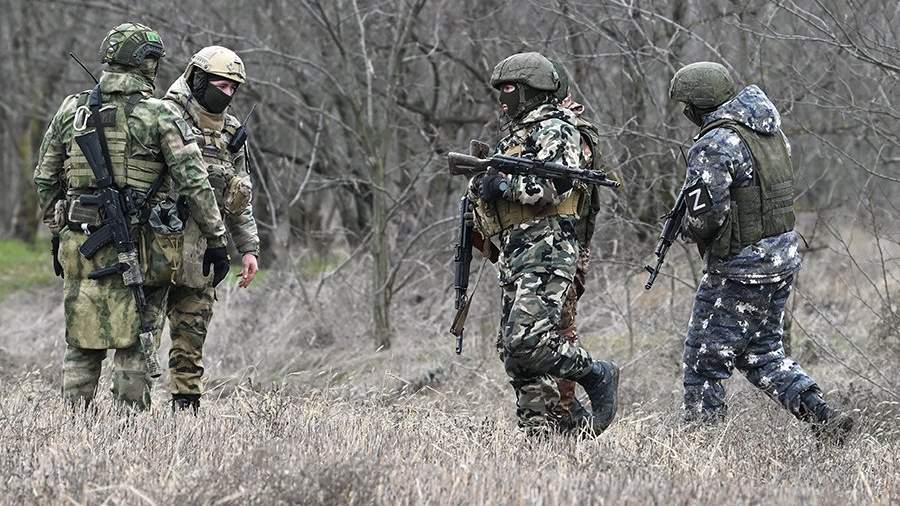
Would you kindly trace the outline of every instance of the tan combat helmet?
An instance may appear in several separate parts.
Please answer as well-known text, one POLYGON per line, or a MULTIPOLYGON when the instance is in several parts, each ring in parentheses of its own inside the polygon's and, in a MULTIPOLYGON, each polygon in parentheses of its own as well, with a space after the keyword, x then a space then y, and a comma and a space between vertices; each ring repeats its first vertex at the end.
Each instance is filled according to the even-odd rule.
POLYGON ((246 76, 244 64, 239 56, 231 50, 221 46, 209 46, 202 49, 192 56, 185 71, 185 76, 190 76, 192 68, 197 68, 209 74, 226 78, 241 84, 246 83, 246 76))

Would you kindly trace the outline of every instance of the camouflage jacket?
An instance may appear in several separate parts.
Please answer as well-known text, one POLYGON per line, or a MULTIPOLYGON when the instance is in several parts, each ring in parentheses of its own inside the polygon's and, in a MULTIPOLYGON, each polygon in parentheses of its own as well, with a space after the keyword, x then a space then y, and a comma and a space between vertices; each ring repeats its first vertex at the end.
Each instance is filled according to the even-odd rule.
POLYGON ((163 100, 175 104, 182 115, 193 127, 206 163, 207 172, 228 232, 231 236, 237 249, 242 255, 249 253, 259 256, 259 239, 257 226, 249 197, 252 187, 249 171, 246 162, 246 146, 233 155, 226 148, 234 133, 240 125, 239 120, 232 115, 225 113, 214 115, 207 112, 195 102, 183 75, 171 85, 163 100), (232 200, 226 199, 228 191, 234 191, 237 184, 248 193, 248 198, 239 202, 236 209, 231 208, 232 200))
MULTIPOLYGON (((556 269, 557 264, 573 264, 577 255, 577 243, 574 217, 552 216, 522 223, 504 230, 500 236, 499 280, 501 284, 513 283, 523 272, 558 271, 571 278, 570 269, 556 269)), ((583 168, 581 136, 574 124, 574 112, 554 104, 544 104, 527 113, 521 120, 511 125, 509 134, 498 142, 495 149, 496 153, 559 163, 575 168, 583 168)), ((502 198, 531 206, 557 205, 569 196, 572 186, 561 188, 552 180, 526 175, 507 175, 511 185, 502 198)), ((469 184, 469 198, 477 199, 479 182, 476 175, 469 184)))
MULTIPOLYGON (((225 244, 225 231, 199 150, 193 137, 179 127, 180 116, 174 108, 162 101, 152 97, 153 86, 137 72, 123 72, 104 71, 100 79, 103 103, 124 103, 127 96, 139 93, 145 96, 144 100, 138 102, 128 117, 130 153, 161 160, 165 163, 167 184, 176 188, 179 194, 184 196, 203 233, 212 245, 221 246, 225 244)), ((44 136, 40 149, 34 178, 45 223, 51 224, 54 220, 53 211, 55 203, 66 196, 64 165, 74 133, 73 120, 80 93, 66 98, 52 120, 44 136)))
MULTIPOLYGON (((688 235, 698 241, 714 239, 725 222, 731 208, 730 189, 752 185, 754 175, 753 158, 747 146, 735 132, 726 128, 715 128, 696 140, 689 152, 685 189, 703 179, 712 201, 711 210, 697 217, 685 215, 684 230, 688 235)), ((706 272, 723 276, 733 280, 751 284, 777 282, 798 271, 801 263, 798 234, 793 230, 779 235, 765 238, 744 248, 735 255, 723 258, 717 257, 708 252, 704 256, 706 272)), ((737 96, 703 118, 704 126, 720 119, 731 119, 765 135, 782 135, 780 115, 774 105, 759 87, 752 85, 743 89, 737 96)))

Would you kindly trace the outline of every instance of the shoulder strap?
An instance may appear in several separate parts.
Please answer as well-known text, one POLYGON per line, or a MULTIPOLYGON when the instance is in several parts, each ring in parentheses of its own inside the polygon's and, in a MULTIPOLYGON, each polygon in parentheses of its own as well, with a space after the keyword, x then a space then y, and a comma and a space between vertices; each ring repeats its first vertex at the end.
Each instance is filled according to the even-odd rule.
POLYGON ((110 172, 108 176, 111 180, 113 186, 116 185, 111 172, 113 166, 110 159, 104 127, 104 122, 102 119, 100 111, 102 107, 102 91, 99 83, 91 90, 88 101, 88 105, 93 121, 93 125, 98 135, 100 146, 105 163, 110 172))

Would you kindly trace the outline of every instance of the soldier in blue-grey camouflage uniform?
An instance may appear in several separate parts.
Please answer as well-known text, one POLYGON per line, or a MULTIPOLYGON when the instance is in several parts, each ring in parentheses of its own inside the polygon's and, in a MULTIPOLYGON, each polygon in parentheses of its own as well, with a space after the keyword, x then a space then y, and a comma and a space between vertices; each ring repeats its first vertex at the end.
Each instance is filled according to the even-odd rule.
POLYGON ((828 434, 843 439, 853 426, 853 419, 828 407, 816 382, 794 361, 785 355, 782 343, 785 306, 795 274, 800 270, 799 237, 794 229, 793 178, 789 143, 781 130, 781 119, 776 107, 759 87, 751 85, 738 92, 726 67, 715 63, 701 62, 682 67, 674 76, 669 89, 670 98, 685 103, 684 115, 701 128, 690 150, 685 185, 686 214, 682 232, 696 242, 704 259, 704 274, 696 295, 684 348, 684 406, 686 420, 713 420, 723 417, 726 410, 724 381, 736 366, 749 381, 802 420, 813 423, 817 434, 828 434))
MULTIPOLYGON (((588 352, 576 342, 571 342, 561 334, 562 307, 575 275, 579 247, 576 235, 576 223, 586 201, 586 188, 569 180, 552 180, 528 176, 507 175, 491 170, 470 181, 469 194, 475 204, 475 223, 482 235, 500 242, 499 280, 502 291, 502 311, 497 348, 517 396, 517 411, 520 427, 531 433, 557 428, 561 414, 546 404, 547 388, 557 388, 550 376, 577 381, 585 389, 591 402, 593 417, 586 422, 587 428, 599 435, 612 422, 617 406, 618 367, 613 363, 593 360, 588 352)), ((495 67, 490 83, 500 91, 501 110, 508 120, 509 133, 496 145, 496 153, 560 163, 575 168, 583 167, 581 140, 571 111, 560 106, 554 95, 559 86, 559 78, 551 62, 538 53, 521 53, 510 56, 495 67)))

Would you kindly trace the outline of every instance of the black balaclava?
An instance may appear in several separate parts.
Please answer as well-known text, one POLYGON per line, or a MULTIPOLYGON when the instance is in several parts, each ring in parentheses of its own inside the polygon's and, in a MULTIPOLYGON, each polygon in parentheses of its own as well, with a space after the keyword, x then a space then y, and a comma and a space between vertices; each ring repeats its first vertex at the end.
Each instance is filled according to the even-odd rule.
POLYGON ((537 106, 547 101, 550 97, 550 93, 544 90, 539 90, 527 85, 520 83, 510 83, 516 85, 516 89, 509 93, 504 93, 501 89, 499 97, 499 104, 507 106, 507 118, 511 121, 515 120, 537 106))
POLYGON ((685 104, 683 111, 684 116, 699 127, 703 127, 703 117, 715 110, 715 108, 700 108, 692 104, 685 104))
POLYGON ((233 97, 226 94, 215 86, 210 84, 210 75, 202 70, 195 68, 192 73, 188 81, 192 94, 199 104, 205 108, 208 112, 215 114, 221 114, 228 106, 233 97))

